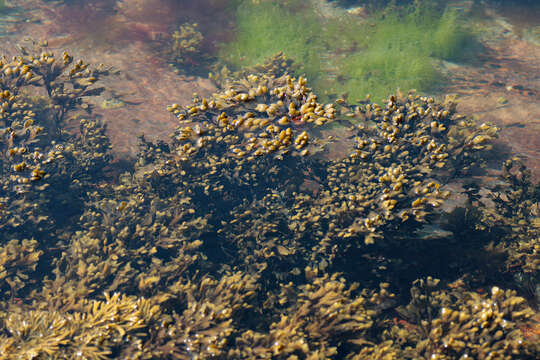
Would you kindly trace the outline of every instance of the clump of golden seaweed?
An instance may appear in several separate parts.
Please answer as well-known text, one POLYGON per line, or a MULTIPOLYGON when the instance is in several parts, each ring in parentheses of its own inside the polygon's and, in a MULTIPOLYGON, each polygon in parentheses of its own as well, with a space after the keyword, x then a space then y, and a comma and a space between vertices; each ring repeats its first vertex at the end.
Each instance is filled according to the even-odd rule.
POLYGON ((244 78, 250 75, 264 75, 278 78, 287 74, 292 74, 296 72, 297 68, 291 59, 287 58, 283 52, 279 52, 269 58, 262 64, 257 64, 253 66, 240 69, 240 70, 233 72, 226 66, 224 66, 218 63, 212 66, 212 71, 209 75, 209 77, 219 88, 223 88, 227 87, 229 83, 236 81, 238 79, 244 78))
POLYGON ((515 291, 501 289, 495 286, 487 293, 481 294, 460 289, 444 290, 439 287, 439 279, 428 278, 416 280, 411 289, 411 302, 399 311, 406 320, 393 326, 387 334, 392 343, 401 347, 401 358, 444 359, 460 359, 465 358, 486 359, 490 358, 497 359, 532 358, 538 351, 538 344, 528 341, 520 330, 518 325, 524 323, 532 317, 534 312, 527 304, 525 299, 517 296, 515 291))
MULTIPOLYGON (((436 252, 441 243, 432 238, 419 240, 422 226, 439 224, 446 214, 440 208, 451 194, 444 186, 483 164, 483 158, 498 130, 490 124, 477 124, 456 114, 452 98, 441 102, 414 94, 391 96, 382 106, 365 100, 353 105, 340 98, 335 105, 320 103, 303 78, 272 74, 272 65, 222 81, 222 88, 210 98, 196 97, 189 106, 169 105, 169 109, 180 121, 169 143, 148 141, 141 136, 139 156, 133 170, 110 183, 102 182, 102 171, 109 161, 109 144, 103 124, 95 120, 83 99, 101 92, 95 85, 105 68, 93 69, 65 54, 59 59, 50 50, 23 50, 23 55, 2 63, 1 91, 3 95, 0 219, 0 359, 58 358, 217 359, 458 359, 462 358, 535 359, 539 355, 538 338, 522 329, 532 329, 532 311, 523 297, 472 274, 456 281, 456 268, 440 269, 443 281, 415 275, 430 272, 422 267, 407 275, 402 270, 424 264, 425 249, 436 252), (324 130, 335 125, 346 127, 354 146, 345 158, 332 159, 326 154, 334 139, 324 135, 324 130), (88 110, 75 135, 62 129, 71 115, 88 110), (488 294, 472 290, 474 285, 492 289, 488 294)), ((474 229, 485 238, 504 235, 492 248, 507 255, 503 263, 532 279, 537 275, 537 246, 538 188, 531 184, 524 170, 511 161, 504 164, 503 186, 489 189, 492 199, 473 203, 479 208, 474 229)), ((473 268, 457 268, 457 272, 482 272, 483 263, 473 268)), ((523 292, 522 283, 505 282, 506 287, 513 286, 523 292)), ((272 63, 288 66, 278 54, 272 63)), ((456 231, 451 241, 464 241, 456 231)))
POLYGON ((200 67, 205 60, 202 49, 202 42, 204 38, 202 34, 198 29, 198 23, 185 23, 170 35, 170 38, 160 38, 156 40, 159 48, 158 50, 167 61, 178 69, 183 71, 192 70, 195 68, 200 67))
POLYGON ((150 326, 155 325, 160 313, 160 308, 152 300, 127 296, 116 293, 112 295, 104 294, 104 301, 96 300, 83 300, 79 309, 68 312, 64 312, 52 309, 39 309, 27 311, 24 307, 13 305, 1 312, 3 335, 0 339, 0 353, 7 359, 26 359, 51 358, 68 359, 72 358, 103 359, 109 358, 113 353, 122 358, 122 352, 117 349, 132 348, 143 348, 143 344, 137 340, 137 334, 149 331, 150 326))
POLYGON ((35 239, 19 241, 15 238, 6 243, 2 243, 0 247, 0 280, 2 297, 9 295, 13 296, 28 283, 32 282, 29 275, 34 272, 40 257, 44 253, 38 247, 38 243, 35 239))
POLYGON ((376 316, 383 310, 382 303, 395 296, 386 290, 389 284, 381 284, 380 291, 357 291, 358 284, 347 286, 345 280, 336 274, 319 276, 316 271, 306 267, 305 272, 307 283, 296 288, 291 283, 283 284, 275 306, 281 309, 279 317, 270 326, 268 332, 262 333, 249 330, 243 333, 237 341, 238 348, 229 352, 229 356, 236 358, 280 359, 303 358, 324 359, 339 355, 338 348, 345 346, 362 346, 368 343, 369 333, 373 330, 376 316))
POLYGON ((175 135, 174 146, 185 148, 184 153, 189 155, 212 140, 219 145, 228 145, 227 152, 234 153, 236 157, 250 159, 271 153, 281 158, 290 153, 304 156, 309 153, 309 145, 317 141, 310 141, 308 132, 304 128, 308 129, 314 125, 320 126, 329 122, 335 117, 335 109, 333 104, 324 105, 317 102, 317 97, 306 85, 306 79, 301 77, 297 79, 287 75, 277 78, 270 76, 251 75, 228 84, 224 90, 216 94, 213 99, 196 99, 193 105, 185 109, 180 109, 176 103, 168 108, 173 112, 184 125, 194 124, 194 127, 186 126, 180 127, 175 135))
POLYGON ((519 159, 513 158, 504 162, 499 184, 489 187, 489 197, 483 202, 490 202, 491 206, 485 204, 479 205, 481 219, 477 227, 487 233, 492 243, 491 251, 504 254, 505 258, 499 271, 512 274, 517 283, 531 296, 540 299, 540 189, 540 183, 534 185, 531 180, 531 174, 519 159))
POLYGON ((21 55, 0 59, 0 94, 2 105, 0 112, 0 138, 2 189, 0 196, 0 219, 1 238, 6 239, 5 235, 15 236, 16 232, 21 231, 21 236, 26 237, 53 230, 55 222, 62 221, 73 212, 77 212, 82 193, 77 194, 77 189, 108 162, 109 141, 105 134, 105 127, 97 120, 80 120, 81 131, 79 135, 69 133, 63 128, 70 119, 67 115, 83 111, 89 114, 92 108, 83 99, 98 94, 104 89, 93 85, 108 72, 102 65, 95 70, 81 60, 75 62, 67 52, 58 57, 46 48, 46 43, 40 44, 31 42, 29 47, 20 47, 21 55), (61 214, 52 210, 64 207, 61 214), (71 189, 71 194, 67 194, 65 189, 71 189))

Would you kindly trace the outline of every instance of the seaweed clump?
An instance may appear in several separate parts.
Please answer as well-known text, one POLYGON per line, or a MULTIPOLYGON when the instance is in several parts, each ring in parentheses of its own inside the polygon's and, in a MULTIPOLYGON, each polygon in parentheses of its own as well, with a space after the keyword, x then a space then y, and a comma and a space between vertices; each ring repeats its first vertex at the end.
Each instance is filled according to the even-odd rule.
POLYGON ((424 224, 431 222, 431 216, 451 193, 442 186, 452 179, 465 176, 472 167, 482 167, 483 161, 482 152, 490 149, 489 142, 496 136, 498 129, 490 124, 477 125, 455 113, 455 105, 451 97, 441 104, 430 98, 412 94, 390 97, 383 106, 366 101, 357 105, 351 105, 339 98, 340 114, 333 104, 321 105, 304 80, 286 75, 277 78, 249 74, 246 78, 230 82, 211 99, 195 99, 193 104, 183 108, 173 104, 169 108, 181 121, 173 137, 172 147, 153 155, 159 166, 152 171, 154 184, 162 183, 162 189, 179 186, 188 187, 193 200, 203 195, 202 206, 212 213, 219 208, 220 215, 209 221, 223 238, 225 249, 242 252, 245 261, 274 259, 279 263, 296 263, 325 268, 352 249, 360 249, 373 244, 382 247, 407 246, 407 237, 399 234, 412 234, 424 224), (332 142, 332 138, 321 136, 320 129, 338 117, 362 123, 350 130, 356 144, 354 152, 348 158, 333 160, 325 157, 325 151, 332 142))
POLYGON ((116 293, 112 295, 105 294, 103 301, 97 300, 86 300, 77 311, 65 312, 46 309, 32 310, 28 311, 21 307, 15 305, 1 311, 3 337, 0 343, 0 351, 5 356, 16 356, 21 359, 50 357, 59 358, 74 358, 103 359, 113 355, 122 356, 122 352, 115 353, 127 342, 131 342, 129 347, 142 348, 143 344, 138 341, 129 341, 141 331, 149 331, 149 327, 156 324, 160 310, 151 300, 126 296, 116 293))
POLYGON ((229 353, 234 358, 288 359, 294 357, 331 358, 339 354, 338 349, 344 346, 361 346, 369 341, 365 339, 375 326, 375 316, 381 313, 380 303, 391 299, 395 296, 387 291, 388 284, 381 284, 380 290, 357 292, 358 283, 347 286, 343 278, 339 278, 338 274, 320 276, 310 268, 306 268, 305 272, 308 283, 295 289, 292 283, 283 285, 279 297, 279 307, 283 309, 278 320, 272 323, 267 334, 248 330, 237 339, 238 349, 229 353))
MULTIPOLYGON (((539 352, 535 338, 523 330, 533 328, 533 310, 514 290, 483 280, 490 293, 470 290, 482 280, 465 278, 462 285, 454 285, 456 269, 449 267, 440 281, 423 275, 431 270, 421 266, 425 252, 414 253, 411 249, 437 251, 437 239, 424 239, 418 234, 425 225, 436 226, 445 215, 442 206, 452 194, 445 186, 481 167, 498 129, 490 124, 477 124, 455 113, 453 98, 441 102, 412 93, 391 95, 380 105, 367 100, 352 104, 342 97, 335 103, 322 103, 303 78, 284 74, 245 74, 223 82, 222 88, 209 98, 196 97, 186 106, 172 104, 167 109, 179 120, 169 142, 150 142, 142 136, 135 168, 109 183, 99 177, 109 157, 104 126, 91 119, 91 112, 79 121, 80 133, 74 136, 63 131, 63 125, 75 111, 89 109, 82 98, 97 93, 97 77, 81 62, 72 63, 67 53, 59 60, 47 50, 42 56, 23 55, 20 61, 56 64, 26 80, 10 74, 12 88, 35 86, 43 95, 19 92, 21 98, 7 96, 7 105, 20 101, 29 105, 6 106, 12 119, 43 127, 36 142, 23 143, 30 148, 9 158, 9 128, 3 134, 2 177, 20 173, 14 167, 29 152, 55 150, 54 167, 44 167, 41 179, 29 180, 20 194, 4 188, 0 244, 0 338, 1 355, 53 358, 85 357, 92 359, 133 358, 178 359, 294 359, 431 358, 456 359, 463 356, 535 359, 539 352), (48 202, 27 207, 55 219, 46 230, 36 231, 30 220, 17 228, 10 220, 24 216, 17 204, 44 197, 48 202), (51 215, 60 198, 60 187, 78 202, 65 223, 51 215), (327 133, 340 128, 351 145, 344 155, 329 156, 337 136, 327 133), (51 192, 34 198, 35 184, 47 184, 51 192), (43 79, 55 79, 46 87, 43 79)), ((504 234, 504 252, 517 254, 516 244, 534 234, 533 227, 518 229, 513 222, 534 217, 536 202, 524 203, 516 215, 511 209, 513 202, 538 193, 508 162, 504 188, 492 189, 493 203, 497 203, 504 218, 481 218, 475 224, 483 235, 504 234)), ((33 132, 19 132, 12 140, 27 140, 33 132)), ((531 259, 525 255, 508 256, 509 261, 531 259)), ((520 261, 524 273, 535 271, 520 261)))
POLYGON ((80 187, 86 180, 83 174, 94 173, 108 163, 109 140, 105 136, 105 127, 97 121, 88 119, 80 121, 81 133, 71 144, 67 141, 70 136, 64 129, 68 114, 78 110, 91 111, 91 107, 82 100, 86 97, 99 94, 103 89, 93 86, 100 76, 106 75, 107 69, 92 69, 81 61, 74 63, 72 57, 66 51, 59 59, 50 51, 44 50, 38 53, 39 45, 34 43, 36 50, 21 49, 22 55, 13 57, 10 61, 5 57, 0 61, 1 69, 1 83, 3 104, 1 113, 2 157, 1 162, 3 179, 2 184, 2 215, 5 219, 1 226, 8 226, 14 229, 28 220, 36 226, 45 219, 46 215, 34 213, 40 208, 47 208, 46 212, 55 213, 49 209, 52 201, 58 202, 66 188, 80 187), (20 214, 27 214, 27 219, 19 219, 20 214), (13 206, 23 208, 13 211, 9 210, 13 206), (68 175, 65 168, 73 167, 68 175))
POLYGON ((205 54, 204 48, 204 36, 198 29, 198 23, 184 23, 168 37, 160 37, 155 40, 157 52, 173 66, 176 72, 189 73, 199 72, 207 67, 211 58, 205 54))
POLYGON ((532 318, 534 311, 528 307, 525 298, 516 296, 516 291, 501 289, 495 286, 487 293, 481 294, 459 289, 443 290, 439 285, 439 279, 428 278, 416 280, 411 289, 411 301, 407 306, 400 308, 399 313, 408 320, 397 324, 389 331, 391 341, 399 344, 403 350, 401 358, 443 359, 482 358, 512 359, 517 358, 532 358, 539 353, 539 345, 527 340, 520 328, 532 318))
POLYGON ((540 183, 534 184, 531 179, 531 173, 517 157, 504 161, 499 184, 488 187, 489 193, 488 198, 479 200, 491 204, 481 206, 480 219, 478 227, 487 233, 487 237, 491 242, 490 251, 504 255, 504 261, 498 263, 498 271, 511 275, 516 282, 531 298, 540 299, 540 183))
POLYGON ((297 67, 293 60, 287 57, 284 53, 280 51, 266 59, 262 64, 258 64, 248 67, 244 67, 237 71, 231 71, 226 65, 222 66, 217 62, 213 67, 213 72, 209 72, 209 78, 220 88, 226 88, 228 83, 233 82, 251 75, 263 75, 278 78, 287 74, 293 74, 297 71, 297 67))
MULTIPOLYGON (((12 253, 18 260, 13 261, 26 263, 31 268, 35 268, 40 249, 54 245, 44 242, 36 246, 34 238, 48 237, 50 233, 68 227, 67 220, 81 211, 85 190, 95 182, 101 169, 106 166, 109 160, 110 143, 105 134, 105 126, 100 122, 91 118, 79 120, 80 134, 71 134, 64 129, 69 115, 81 111, 90 112, 91 108, 83 99, 100 93, 102 88, 93 86, 100 76, 106 75, 106 69, 92 69, 81 61, 74 63, 73 58, 66 52, 58 57, 46 48, 46 44, 33 43, 31 49, 21 48, 21 55, 10 58, 3 57, 0 61, 0 88, 2 103, 0 114, 0 169, 1 185, 0 192, 0 238, 5 251, 18 244, 24 251, 12 253), (25 253, 27 248, 33 249, 33 255, 25 253)), ((15 296, 15 287, 11 288, 11 296, 15 296)))

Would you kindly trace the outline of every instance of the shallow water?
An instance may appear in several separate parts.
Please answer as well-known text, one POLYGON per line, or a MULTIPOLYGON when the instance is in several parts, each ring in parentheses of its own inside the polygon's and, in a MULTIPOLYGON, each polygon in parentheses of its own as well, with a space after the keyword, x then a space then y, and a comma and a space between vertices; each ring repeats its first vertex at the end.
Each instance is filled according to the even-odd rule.
POLYGON ((540 231, 540 61, 538 5, 530 1, 423 1, 384 8, 369 1, 235 1, 125 0, 59 1, 11 0, 0 11, 0 51, 6 55, 0 80, 3 101, 0 206, 0 359, 53 358, 275 359, 312 358, 479 358, 491 353, 535 359, 539 353, 540 231), (64 50, 74 58, 52 76, 50 84, 43 72, 48 58, 60 65, 64 50), (92 69, 102 63, 107 72, 87 74, 79 68, 68 73, 80 58, 92 69), (9 64, 19 44, 23 44, 40 61, 26 57, 9 64), (67 106, 65 99, 88 85, 89 93, 67 106), (269 66, 257 66, 279 51, 284 54, 269 66), (32 50, 28 37, 48 44, 32 50), (14 79, 31 71, 36 82, 14 79), (485 333, 459 335, 479 325, 485 333), (446 94, 458 95, 453 103, 446 94))

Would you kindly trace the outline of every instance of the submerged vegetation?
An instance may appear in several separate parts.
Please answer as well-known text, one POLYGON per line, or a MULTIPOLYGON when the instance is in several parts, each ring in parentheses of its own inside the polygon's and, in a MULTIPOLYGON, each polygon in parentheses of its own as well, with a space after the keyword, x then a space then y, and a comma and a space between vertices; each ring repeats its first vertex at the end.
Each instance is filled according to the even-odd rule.
POLYGON ((498 187, 485 187, 486 196, 469 190, 470 200, 451 214, 446 207, 453 196, 447 185, 481 169, 499 130, 491 124, 479 124, 456 113, 452 96, 441 101, 411 92, 388 96, 381 105, 370 100, 322 102, 303 76, 281 75, 290 63, 281 53, 267 63, 232 74, 218 73, 221 89, 208 98, 196 96, 188 106, 172 104, 167 108, 179 121, 169 142, 151 142, 142 137, 135 167, 111 182, 104 181, 103 171, 110 165, 109 143, 103 124, 95 119, 86 98, 101 94, 100 79, 109 73, 103 66, 94 67, 65 53, 58 55, 41 44, 21 48, 21 55, 0 61, 1 118, 0 196, 0 358, 175 359, 382 359, 539 358, 538 323, 531 322, 538 281, 540 232, 538 208, 539 192, 517 160, 505 161, 498 187), (345 156, 330 157, 329 149, 349 139, 345 156), (69 132, 64 129, 65 122, 77 122, 79 131, 69 132), (423 234, 426 227, 445 227, 445 232, 423 234), (454 213, 474 213, 466 223, 454 213), (345 129, 339 138, 329 130, 345 129), (502 276, 490 277, 493 269, 502 276))
MULTIPOLYGON (((428 89, 440 81, 433 59, 454 60, 467 40, 455 13, 419 0, 398 14, 382 9, 373 24, 352 15, 339 22, 313 10, 311 1, 239 1, 238 26, 252 29, 220 48, 231 69, 216 64, 211 78, 219 87, 211 96, 194 95, 188 104, 172 103, 165 109, 177 123, 168 141, 150 141, 142 134, 133 168, 113 177, 111 147, 104 122, 94 113, 91 99, 102 94, 110 68, 74 58, 69 52, 52 51, 46 42, 27 41, 15 56, 0 57, 0 360, 23 359, 355 359, 540 359, 540 183, 534 183, 527 168, 515 157, 501 159, 501 169, 486 184, 482 179, 488 160, 498 156, 493 145, 501 129, 490 123, 481 123, 457 113, 455 95, 440 99, 413 91, 391 93, 396 87, 428 89), (330 64, 336 68, 329 78, 322 77, 330 64), (333 86, 324 97, 318 92, 333 86)), ((167 39, 158 39, 162 58, 191 74, 204 53, 200 44, 206 39, 195 24, 185 23, 167 39)))
POLYGON ((385 94, 394 91, 396 86, 405 89, 416 89, 420 91, 427 91, 436 89, 442 83, 442 76, 435 66, 437 60, 454 60, 463 57, 470 42, 470 35, 465 30, 463 22, 454 10, 447 10, 441 13, 435 6, 415 4, 404 13, 389 11, 380 16, 372 33, 367 36, 369 44, 362 50, 344 57, 338 65, 347 74, 342 85, 342 90, 348 93, 353 98, 360 98, 371 92, 378 99, 385 94))
POLYGON ((202 63, 207 61, 203 55, 202 47, 203 35, 197 30, 198 24, 194 23, 192 24, 184 24, 180 26, 179 30, 174 31, 171 35, 169 39, 158 39, 156 42, 157 51, 173 66, 179 71, 191 73, 195 72, 197 68, 202 67, 202 63))
POLYGON ((397 9, 394 5, 379 11, 368 19, 349 14, 342 10, 338 21, 331 12, 314 8, 311 2, 290 1, 282 3, 263 1, 258 2, 246 1, 237 9, 234 39, 220 48, 219 59, 236 68, 258 64, 279 51, 300 64, 299 74, 305 74, 320 94, 334 95, 346 92, 354 99, 362 98, 370 92, 377 100, 399 88, 406 89, 415 88, 420 91, 434 90, 442 77, 436 66, 437 60, 454 60, 462 58, 470 48, 472 35, 463 19, 451 8, 446 8, 434 1, 424 0, 397 9))

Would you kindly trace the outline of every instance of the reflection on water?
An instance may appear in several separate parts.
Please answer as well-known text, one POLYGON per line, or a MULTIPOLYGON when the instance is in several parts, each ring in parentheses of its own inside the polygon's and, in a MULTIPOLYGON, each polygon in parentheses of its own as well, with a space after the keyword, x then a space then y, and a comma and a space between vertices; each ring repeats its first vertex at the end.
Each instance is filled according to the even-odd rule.
POLYGON ((538 9, 533 1, 461 1, 235 1, 129 0, 57 1, 15 0, 0 2, 0 34, 4 56, 0 66, 0 359, 60 358, 267 359, 420 359, 539 358, 540 176, 538 124, 540 53, 536 39, 537 19, 522 15, 538 9))

